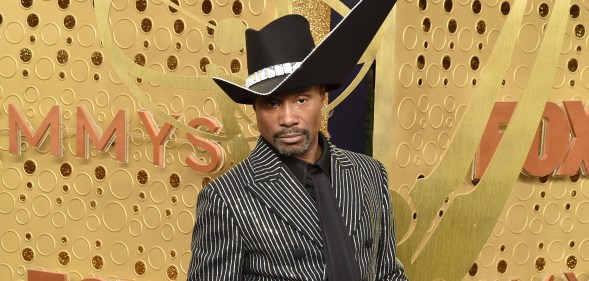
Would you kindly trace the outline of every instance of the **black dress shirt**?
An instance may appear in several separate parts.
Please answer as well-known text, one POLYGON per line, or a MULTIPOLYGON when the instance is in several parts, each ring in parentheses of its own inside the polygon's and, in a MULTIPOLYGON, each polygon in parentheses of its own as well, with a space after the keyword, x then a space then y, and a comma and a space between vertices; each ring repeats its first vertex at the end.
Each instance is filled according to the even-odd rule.
POLYGON ((314 201, 319 210, 324 243, 324 255, 327 268, 326 269, 327 280, 348 281, 359 280, 358 266, 353 256, 353 248, 349 239, 345 231, 345 225, 342 219, 341 211, 337 204, 331 185, 331 173, 330 152, 329 145, 325 136, 319 132, 319 144, 322 148, 322 154, 316 163, 311 164, 294 157, 284 156, 279 154, 282 160, 297 179, 305 188, 308 194, 314 201))
POLYGON ((313 189, 313 185, 307 183, 308 179, 308 174, 311 169, 315 169, 319 168, 327 177, 331 182, 331 171, 330 154, 329 145, 326 137, 321 133, 319 133, 319 145, 323 148, 322 153, 320 157, 316 163, 311 164, 294 157, 278 154, 282 161, 286 164, 287 168, 291 171, 297 180, 304 186, 307 193, 315 202, 316 198, 315 192, 313 189))

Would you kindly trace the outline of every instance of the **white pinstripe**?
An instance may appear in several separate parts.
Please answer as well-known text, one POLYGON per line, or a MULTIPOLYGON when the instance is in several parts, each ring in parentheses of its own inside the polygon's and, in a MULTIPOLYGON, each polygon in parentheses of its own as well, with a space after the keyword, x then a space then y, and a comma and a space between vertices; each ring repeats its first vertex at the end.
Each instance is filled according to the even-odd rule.
MULTIPOLYGON (((192 246, 192 257, 187 280, 323 280, 324 268, 321 233, 317 208, 307 195, 305 190, 265 142, 259 141, 249 157, 205 188, 199 195, 192 246), (297 259, 294 254, 295 248, 304 251, 304 257, 297 259)), ((406 280, 402 268, 395 260, 395 237, 385 169, 380 163, 370 157, 336 148, 331 146, 332 183, 347 228, 351 238, 362 277, 366 280, 406 280), (365 245, 371 238, 373 242, 371 248, 365 245)))

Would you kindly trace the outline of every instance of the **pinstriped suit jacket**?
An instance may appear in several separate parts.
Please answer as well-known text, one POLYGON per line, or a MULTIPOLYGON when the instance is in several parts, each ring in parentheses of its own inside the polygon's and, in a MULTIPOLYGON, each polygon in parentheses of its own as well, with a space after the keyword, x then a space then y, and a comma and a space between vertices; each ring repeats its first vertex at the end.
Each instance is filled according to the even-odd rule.
MULTIPOLYGON (((322 238, 318 210, 302 186, 266 142, 260 139, 248 158, 211 183, 199 194, 192 245, 192 256, 187 280, 324 280, 325 269, 322 238)), ((360 273, 364 280, 406 280, 402 267, 395 258, 395 234, 392 219, 392 208, 389 197, 386 171, 380 163, 367 156, 339 149, 331 145, 331 156, 332 183, 355 253, 355 258, 359 265, 360 273)))

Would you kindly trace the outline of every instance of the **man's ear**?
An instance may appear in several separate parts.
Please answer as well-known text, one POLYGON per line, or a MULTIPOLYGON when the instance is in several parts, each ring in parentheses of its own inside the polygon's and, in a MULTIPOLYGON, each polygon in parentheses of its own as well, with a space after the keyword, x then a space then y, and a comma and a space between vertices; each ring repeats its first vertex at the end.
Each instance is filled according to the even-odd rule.
POLYGON ((326 86, 325 85, 321 85, 320 88, 320 93, 323 99, 324 101, 327 96, 326 86))

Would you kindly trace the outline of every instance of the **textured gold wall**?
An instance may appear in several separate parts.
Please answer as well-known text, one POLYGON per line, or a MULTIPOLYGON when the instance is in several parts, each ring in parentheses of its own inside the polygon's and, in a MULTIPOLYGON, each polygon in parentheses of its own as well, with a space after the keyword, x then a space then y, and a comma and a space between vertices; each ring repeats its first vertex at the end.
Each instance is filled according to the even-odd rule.
MULTIPOLYGON (((164 122, 158 115, 183 114, 179 121, 183 124, 196 117, 212 117, 223 123, 220 111, 220 100, 211 88, 206 67, 209 62, 216 64, 226 73, 243 72, 246 66, 243 51, 225 51, 214 30, 201 23, 213 22, 220 26, 228 18, 246 22, 250 27, 258 28, 275 16, 274 2, 264 0, 242 1, 179 1, 180 7, 191 14, 185 14, 157 0, 72 1, 66 0, 52 1, 25 0, 1 2, 0 11, 0 92, 3 109, 0 115, 0 222, 0 280, 27 280, 26 269, 33 268, 69 273, 72 281, 91 277, 148 280, 185 280, 190 256, 190 244, 197 195, 202 186, 233 164, 233 155, 225 141, 221 142, 227 156, 220 171, 212 174, 201 174, 188 167, 185 158, 191 154, 205 162, 209 161, 210 153, 190 145, 185 131, 176 129, 166 144, 165 167, 156 167, 150 139, 136 111, 154 107, 151 111, 160 129, 164 122), (76 155, 76 106, 82 106, 92 115, 103 133, 119 110, 127 110, 129 131, 128 163, 115 161, 115 149, 119 140, 104 154, 91 146, 89 159, 79 159, 76 155), (64 148, 64 157, 52 157, 49 152, 50 145, 48 138, 39 149, 32 148, 23 137, 21 157, 8 153, 8 104, 15 104, 29 120, 33 128, 38 127, 52 106, 59 105, 61 110, 64 148), (135 71, 129 65, 143 66, 161 76, 162 80, 149 80, 155 74, 147 73, 143 79, 125 73, 135 71), (106 3, 108 14, 101 13, 100 7, 106 3), (108 24, 101 26, 101 17, 108 19, 108 24), (175 77, 190 77, 180 83, 175 77), (108 34, 101 34, 101 28, 108 30, 108 34), (113 41, 108 43, 105 37, 112 37, 113 41), (116 58, 115 51, 124 55, 116 58)), ((232 123, 243 128, 243 136, 248 137, 258 133, 239 114, 232 123)), ((251 118, 253 111, 242 106, 241 111, 251 118)), ((225 126, 219 136, 227 135, 225 126)))
MULTIPOLYGON (((516 176, 523 165, 516 160, 527 154, 530 145, 503 152, 507 159, 497 165, 497 173, 484 179, 475 187, 471 179, 470 161, 475 153, 461 155, 467 143, 479 144, 474 132, 477 127, 484 128, 488 116, 481 112, 471 112, 469 127, 458 136, 468 108, 478 106, 477 96, 491 94, 491 101, 521 101, 529 88, 546 82, 547 100, 562 107, 562 101, 570 100, 587 101, 589 84, 587 80, 587 37, 585 33, 589 6, 586 1, 572 1, 556 14, 556 1, 522 1, 522 23, 512 27, 514 36, 513 55, 501 52, 495 59, 506 64, 495 76, 490 69, 491 55, 505 22, 516 12, 517 1, 480 1, 417 0, 397 2, 396 27, 386 35, 377 60, 377 87, 376 112, 375 137, 375 155, 387 165, 392 186, 400 194, 395 196, 400 257, 416 280, 431 280, 437 277, 455 276, 445 280, 543 280, 554 273, 556 280, 564 280, 563 272, 573 272, 579 280, 589 280, 589 242, 586 234, 589 230, 589 188, 585 176, 543 177, 516 176), (546 35, 546 25, 557 14, 564 21, 562 47, 548 52, 557 56, 554 64, 546 69, 556 69, 554 76, 546 75, 530 80, 534 65, 550 59, 539 53, 544 40, 559 46, 561 35, 546 35), (472 224, 471 217, 496 217, 496 220, 480 220, 472 224), (477 228, 490 228, 490 233, 481 235, 477 228), (475 198, 475 192, 485 192, 487 196, 475 198), (469 255, 473 258, 464 265, 463 257, 469 255), (485 93, 492 85, 498 91, 485 93), (455 151, 448 148, 453 144, 459 144, 455 151), (418 242, 427 245, 422 248, 416 246, 418 242), (433 197, 437 190, 446 190, 433 197), (500 182, 512 182, 506 186, 500 182)), ((539 121, 529 116, 543 111, 543 105, 525 110, 521 124, 535 130, 539 121)), ((542 92, 528 92, 528 99, 542 99, 542 92)), ((511 141, 515 145, 522 134, 511 141)))
MULTIPOLYGON (((0 177, 0 280, 27 280, 26 269, 34 268, 68 273, 73 281, 95 276, 106 279, 185 280, 190 253, 189 248, 197 194, 203 185, 245 156, 256 134, 252 108, 232 105, 211 83, 209 75, 231 75, 238 81, 246 75, 242 21, 256 29, 278 15, 294 12, 304 14, 311 19, 315 38, 325 35, 327 7, 320 3, 256 0, 94 0, 21 0, 0 4, 0 177), (115 152, 117 141, 105 154, 91 147, 89 160, 76 157, 76 106, 84 106, 104 132, 118 111, 127 109, 129 129, 128 163, 117 162, 115 152), (21 156, 9 154, 8 104, 15 104, 37 129, 54 104, 61 107, 64 157, 51 157, 49 137, 36 149, 23 139, 21 156), (155 167, 151 140, 136 112, 142 108, 151 111, 159 127, 168 121, 177 127, 166 144, 165 167, 155 167), (204 175, 191 169, 185 160, 190 154, 207 163, 211 158, 209 152, 193 146, 187 138, 187 131, 219 142, 226 155, 220 171, 204 175), (212 117, 224 125, 219 133, 192 130, 183 124, 197 117, 212 117), (168 114, 183 115, 175 124, 168 114)), ((563 272, 574 272, 579 280, 589 280, 589 187, 584 176, 534 178, 518 174, 519 166, 505 160, 496 179, 482 179, 475 189, 468 171, 461 176, 457 186, 444 186, 459 167, 468 166, 474 154, 445 163, 452 143, 469 143, 469 130, 460 139, 456 138, 470 103, 485 93, 484 84, 494 82, 498 90, 492 100, 520 100, 525 96, 545 35, 544 27, 555 13, 555 1, 443 0, 400 0, 380 36, 386 42, 372 45, 362 61, 377 59, 377 103, 375 155, 388 166, 396 209, 399 255, 413 280, 426 280, 441 276, 459 276, 463 280, 543 280, 552 274, 564 281, 563 272), (512 29, 516 39, 512 56, 498 56, 508 67, 503 76, 494 76, 485 81, 493 48, 509 15, 517 13, 516 3, 523 3, 523 22, 512 29), (416 251, 412 239, 422 232, 410 230, 429 227, 430 221, 418 222, 424 217, 436 217, 428 247, 416 251), (494 219, 477 221, 491 230, 486 236, 473 230, 469 220, 477 210, 494 219), (438 200, 415 193, 427 189, 453 189, 438 200), (489 191, 482 205, 473 199, 477 188, 489 191), (507 175, 516 173, 512 183, 496 187, 493 183, 510 182, 507 175), (429 205, 433 215, 415 207, 429 205), (475 254, 465 265, 459 257, 475 254), (410 256, 420 252, 420 258, 413 264, 410 256), (476 245, 463 252, 457 245, 476 245), (434 232, 441 233, 442 240, 435 240, 434 232)), ((586 100, 589 87, 585 28, 589 3, 575 0, 565 6, 566 31, 553 78, 549 80, 548 101, 561 105, 562 100, 586 100)), ((485 127, 486 117, 471 115, 473 126, 485 127)), ((336 1, 324 1, 343 14, 348 10, 336 1)), ((528 147, 520 147, 512 152, 513 156, 527 153, 528 147)), ((537 120, 527 121, 533 130, 537 120)))

